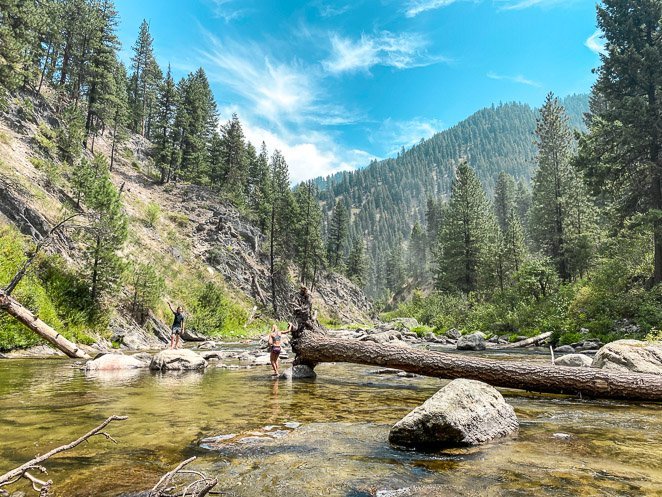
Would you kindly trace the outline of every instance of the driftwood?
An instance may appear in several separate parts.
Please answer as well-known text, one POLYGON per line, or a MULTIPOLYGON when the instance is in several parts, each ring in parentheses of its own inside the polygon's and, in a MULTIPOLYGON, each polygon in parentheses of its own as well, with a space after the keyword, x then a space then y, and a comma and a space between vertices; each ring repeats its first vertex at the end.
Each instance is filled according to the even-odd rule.
POLYGON ((530 345, 534 345, 548 338, 552 335, 552 332, 546 332, 536 336, 525 339, 520 341, 505 345, 501 348, 505 349, 526 347, 530 345))
MULTIPOLYGON (((121 416, 113 415, 98 426, 73 442, 56 448, 42 455, 38 456, 18 467, 0 476, 0 487, 6 486, 15 483, 21 479, 24 478, 31 482, 33 489, 42 495, 46 495, 52 484, 52 480, 44 481, 33 476, 30 471, 38 471, 47 475, 46 469, 40 464, 57 454, 74 448, 90 438, 97 435, 103 436, 112 442, 117 443, 107 432, 103 431, 106 426, 112 422, 127 419, 127 416, 121 416)), ((5 491, 0 488, 0 495, 5 491)))
POLYGON ((90 359, 90 356, 76 345, 67 339, 39 318, 28 309, 22 305, 12 297, 4 292, 4 290, 0 290, 0 309, 12 316, 31 330, 60 350, 71 358, 90 359))
POLYGON ((148 497, 168 497, 178 495, 184 497, 189 495, 193 497, 203 497, 209 494, 212 489, 218 484, 218 479, 209 477, 202 472, 191 470, 184 470, 185 467, 197 458, 194 456, 180 463, 176 468, 162 476, 158 483, 148 492, 148 497), (195 478, 193 482, 181 485, 183 488, 176 490, 170 483, 179 475, 193 475, 195 478))
POLYGON ((612 372, 600 369, 553 366, 529 362, 514 362, 486 359, 457 354, 452 354, 384 344, 371 343, 347 339, 329 338, 312 318, 312 302, 309 294, 303 290, 297 296, 294 303, 294 314, 297 324, 292 333, 292 348, 296 355, 294 364, 304 364, 312 367, 321 362, 344 362, 388 367, 423 375, 448 379, 466 378, 482 381, 496 387, 510 388, 545 393, 567 394, 601 398, 653 401, 662 401, 662 375, 645 374, 626 372, 612 372))

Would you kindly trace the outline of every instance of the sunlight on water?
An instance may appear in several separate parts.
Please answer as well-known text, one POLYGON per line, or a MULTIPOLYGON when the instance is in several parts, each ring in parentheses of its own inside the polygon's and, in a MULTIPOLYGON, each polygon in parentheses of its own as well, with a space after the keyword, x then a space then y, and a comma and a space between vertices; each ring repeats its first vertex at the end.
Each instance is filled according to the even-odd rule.
POLYGON ((446 383, 438 379, 373 374, 376 368, 335 364, 319 366, 316 381, 272 381, 267 367, 247 370, 210 369, 204 373, 158 374, 142 371, 86 374, 65 360, 1 360, 0 365, 0 472, 16 467, 36 454, 73 440, 112 414, 127 414, 130 420, 111 424, 108 430, 118 441, 117 445, 99 437, 47 463, 57 496, 116 496, 122 493, 151 488, 160 476, 186 457, 199 456, 194 466, 218 477, 220 490, 234 496, 295 496, 306 495, 348 496, 390 495, 385 491, 417 486, 416 495, 513 496, 623 496, 662 495, 662 409, 659 405, 580 400, 503 391, 515 409, 521 424, 518 436, 478 448, 449 450, 432 454, 397 451, 387 444, 389 427, 446 383))

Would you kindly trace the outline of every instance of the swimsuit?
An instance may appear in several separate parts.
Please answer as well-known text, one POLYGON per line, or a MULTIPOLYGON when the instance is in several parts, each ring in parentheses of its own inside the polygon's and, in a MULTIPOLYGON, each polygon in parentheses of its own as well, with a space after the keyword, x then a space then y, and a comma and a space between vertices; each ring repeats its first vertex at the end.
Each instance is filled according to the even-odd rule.
MULTIPOLYGON (((281 346, 279 345, 272 345, 271 352, 276 355, 279 355, 281 352, 281 346)), ((281 339, 281 334, 278 332, 277 334, 272 336, 272 342, 276 342, 280 343, 281 339)))

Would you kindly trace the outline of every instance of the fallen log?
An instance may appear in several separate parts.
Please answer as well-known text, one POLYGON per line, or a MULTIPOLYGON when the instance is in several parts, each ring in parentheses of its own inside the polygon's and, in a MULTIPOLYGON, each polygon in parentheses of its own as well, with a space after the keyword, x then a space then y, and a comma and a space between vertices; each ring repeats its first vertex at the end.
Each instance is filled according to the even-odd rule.
POLYGON ((71 358, 90 359, 89 355, 75 344, 71 342, 31 312, 3 290, 0 290, 0 309, 12 316, 31 330, 60 350, 71 358))
POLYGON ((536 336, 525 339, 520 341, 505 345, 506 346, 500 347, 504 349, 515 348, 519 348, 524 347, 535 344, 550 337, 552 334, 552 332, 546 332, 536 336))
POLYGON ((662 375, 617 372, 588 368, 578 368, 544 365, 531 362, 516 362, 488 359, 382 344, 345 339, 329 338, 310 331, 297 334, 292 343, 296 355, 295 364, 306 364, 313 367, 318 363, 329 362, 344 362, 393 368, 417 374, 448 379, 464 378, 482 381, 496 387, 510 388, 545 393, 577 395, 596 398, 619 399, 642 401, 662 401, 662 375))

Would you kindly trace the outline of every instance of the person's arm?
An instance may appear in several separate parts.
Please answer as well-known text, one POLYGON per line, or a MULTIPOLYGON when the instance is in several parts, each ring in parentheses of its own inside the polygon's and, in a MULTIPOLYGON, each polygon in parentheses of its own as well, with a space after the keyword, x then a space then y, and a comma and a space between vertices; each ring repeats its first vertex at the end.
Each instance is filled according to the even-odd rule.
POLYGON ((268 345, 272 346, 273 344, 273 335, 270 333, 269 332, 268 339, 268 345))
POLYGON ((172 306, 170 302, 168 302, 168 303, 169 308, 174 315, 175 311, 172 306))
POLYGON ((182 325, 181 332, 182 334, 185 332, 187 317, 182 311, 182 325))
POLYGON ((282 332, 286 334, 289 333, 294 329, 294 325, 290 322, 288 322, 288 326, 287 330, 286 330, 282 332))

